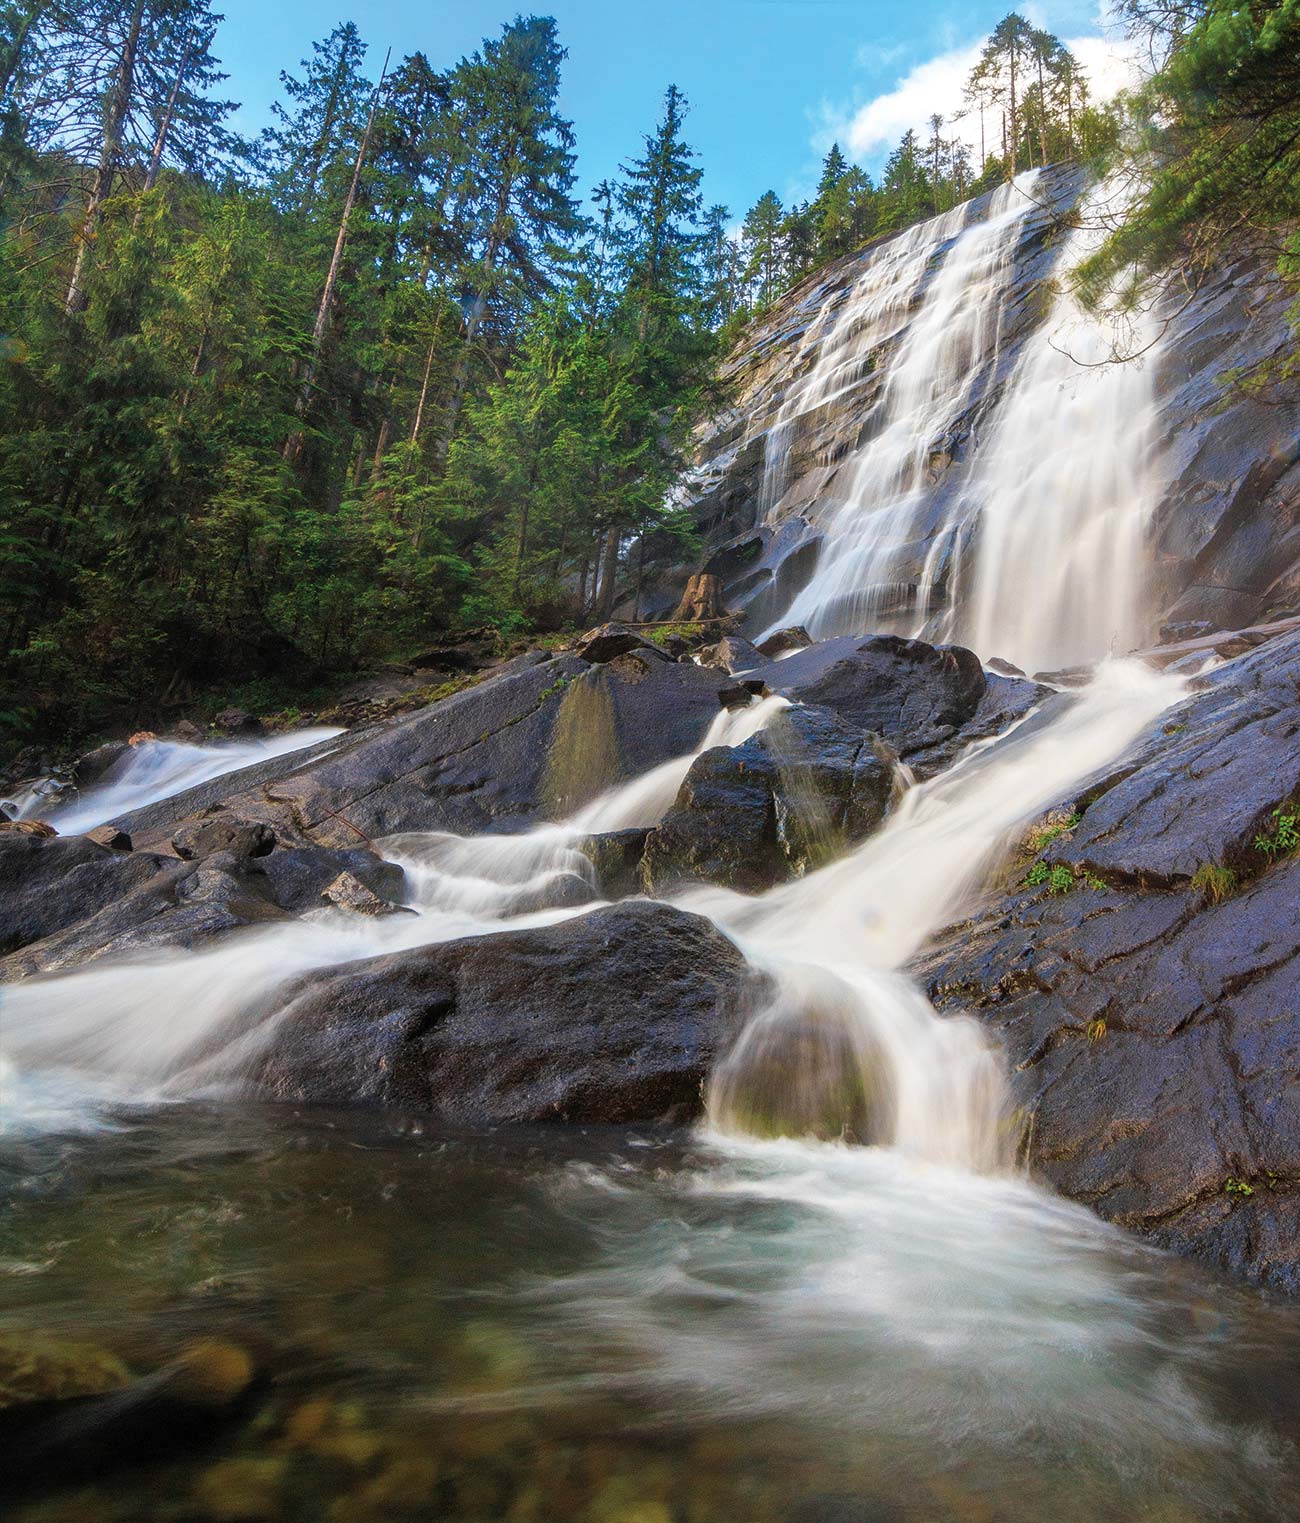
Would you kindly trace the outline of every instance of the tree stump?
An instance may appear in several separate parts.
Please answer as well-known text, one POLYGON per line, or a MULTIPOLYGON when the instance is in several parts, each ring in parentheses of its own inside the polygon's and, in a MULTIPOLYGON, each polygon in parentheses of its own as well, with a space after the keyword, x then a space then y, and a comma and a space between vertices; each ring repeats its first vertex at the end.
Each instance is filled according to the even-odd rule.
POLYGON ((724 612, 721 580, 717 575, 703 572, 691 575, 676 611, 672 617, 674 621, 703 621, 721 617, 724 612))

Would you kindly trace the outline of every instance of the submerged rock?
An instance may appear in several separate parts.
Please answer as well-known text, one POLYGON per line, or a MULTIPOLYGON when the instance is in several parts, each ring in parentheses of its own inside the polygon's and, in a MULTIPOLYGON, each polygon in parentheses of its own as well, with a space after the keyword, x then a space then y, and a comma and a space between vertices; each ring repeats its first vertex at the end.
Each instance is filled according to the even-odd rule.
POLYGON ((701 1086, 718 1052, 734 1039, 757 983, 737 948, 707 920, 660 904, 631 902, 552 925, 424 947, 308 974, 275 998, 270 1045, 248 1077, 269 1099, 381 1106, 428 1112, 459 1123, 556 1121, 621 1123, 696 1116, 701 1109, 701 1086))

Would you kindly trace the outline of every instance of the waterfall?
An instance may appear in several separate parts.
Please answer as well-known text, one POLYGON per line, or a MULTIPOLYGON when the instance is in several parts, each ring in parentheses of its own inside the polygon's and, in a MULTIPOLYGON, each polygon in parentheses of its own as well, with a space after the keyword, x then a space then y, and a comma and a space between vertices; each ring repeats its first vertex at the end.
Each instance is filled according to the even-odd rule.
POLYGON ((899 573, 899 556, 915 542, 931 479, 936 442, 959 425, 980 380, 995 365, 1000 344, 1003 305, 1014 270, 1014 257, 1022 227, 1036 207, 1032 191, 1039 172, 1030 170, 993 194, 984 220, 965 227, 966 207, 910 230, 896 250, 890 247, 866 265, 837 322, 822 342, 823 356, 778 418, 771 450, 782 451, 794 418, 832 401, 854 380, 885 334, 910 308, 931 262, 941 261, 887 362, 881 396, 864 421, 869 436, 839 470, 846 484, 816 516, 825 533, 814 572, 788 609, 772 624, 801 623, 818 637, 863 631, 907 601, 899 573))
POLYGON ((677 902, 706 915, 733 934, 750 959, 773 974, 776 992, 716 1074, 710 1097, 710 1117, 722 1131, 826 1135, 888 1142, 912 1157, 987 1171, 1007 1162, 1010 1142, 1000 1070, 980 1028, 971 1020, 937 1018, 925 997, 899 970, 932 933, 951 920, 1020 828, 1129 743, 1183 691, 1181 682, 1131 663, 1110 663, 1065 713, 1048 725, 1025 725, 991 743, 976 746, 949 771, 910 790, 879 833, 841 860, 755 900, 716 888, 695 888, 677 902))
POLYGON ((1141 612, 1146 530, 1156 504, 1161 475, 1155 456, 1156 401, 1152 357, 1157 321, 1151 310, 1138 311, 1124 335, 1124 348, 1137 357, 1114 363, 1112 325, 1079 308, 1068 277, 1104 237, 1107 194, 1104 186, 1083 202, 1081 221, 1063 244, 1057 266, 1058 292, 1050 318, 1029 338, 985 446, 978 452, 957 520, 973 527, 974 553, 968 592, 953 600, 955 635, 985 656, 1003 656, 1030 670, 1055 668, 1137 648, 1146 633, 1141 612))
MULTIPOLYGON (((811 577, 766 629, 801 623, 817 636, 872 631, 891 619, 908 632, 961 640, 986 657, 1002 656, 1029 670, 1063 667, 1134 649, 1147 634, 1142 614, 1146 532, 1162 481, 1155 449, 1155 314, 1139 310, 1118 337, 1115 322, 1082 310, 1068 278, 1104 235, 1117 193, 1104 184, 1088 194, 1053 260, 1049 313, 1028 335, 1003 386, 993 384, 1002 349, 1019 238, 1034 206, 1035 171, 994 193, 984 220, 967 225, 953 212, 923 225, 870 259, 837 310, 828 297, 804 344, 818 354, 803 380, 790 389, 770 430, 759 509, 770 522, 794 509, 786 479, 790 444, 812 411, 848 395, 884 345, 886 372, 880 396, 854 424, 867 435, 840 467, 819 501, 804 508, 824 535, 811 577), (962 485, 944 490, 951 436, 963 440, 962 485), (937 259, 940 267, 926 285, 924 271, 937 259)), ((792 363, 797 372, 807 363, 803 350, 792 363)))

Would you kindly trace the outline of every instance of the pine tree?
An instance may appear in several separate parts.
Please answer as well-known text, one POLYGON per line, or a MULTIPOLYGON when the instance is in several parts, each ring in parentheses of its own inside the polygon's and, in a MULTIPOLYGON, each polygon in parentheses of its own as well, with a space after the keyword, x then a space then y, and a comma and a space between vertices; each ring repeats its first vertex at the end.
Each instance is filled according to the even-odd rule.
POLYGON ((756 305, 761 308, 768 306, 781 291, 785 264, 784 211, 781 201, 774 191, 770 190, 762 195, 745 217, 743 233, 747 258, 746 278, 755 283, 756 305))

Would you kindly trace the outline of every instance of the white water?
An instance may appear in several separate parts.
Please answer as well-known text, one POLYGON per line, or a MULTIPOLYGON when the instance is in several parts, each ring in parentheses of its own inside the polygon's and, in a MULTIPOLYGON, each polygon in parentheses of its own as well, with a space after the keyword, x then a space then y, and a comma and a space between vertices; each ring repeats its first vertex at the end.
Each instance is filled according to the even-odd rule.
POLYGON ((339 728, 320 727, 265 737, 204 746, 164 740, 141 741, 110 768, 101 780, 82 794, 60 795, 62 801, 49 804, 36 786, 12 801, 11 817, 21 819, 40 817, 64 835, 78 834, 206 782, 257 763, 301 750, 343 733, 339 728))
POLYGON ((1141 604, 1147 530, 1162 482, 1156 451, 1156 401, 1152 355, 1157 320, 1150 308, 1139 312, 1125 335, 1125 347, 1140 357, 1113 364, 1114 330, 1080 308, 1067 278, 1104 236, 1104 189, 1084 202, 1082 222, 1064 242, 1056 269, 1061 286, 1052 315, 1027 343, 959 505, 959 523, 974 526, 975 547, 968 592, 956 585, 951 601, 956 637, 987 656, 1003 655, 1030 671, 1057 668, 1135 649, 1147 632, 1141 604))
MULTIPOLYGON (((986 1171, 1007 1163, 1008 1143, 999 1065, 974 1022, 939 1019, 898 968, 926 937, 954 913, 998 849, 1017 828, 1125 745, 1182 689, 1178 681, 1119 664, 1108 668, 1058 721, 981 746, 941 778, 911 790, 881 833, 844 859, 794 884, 753 899, 711 888, 683 894, 678 903, 716 919, 775 980, 775 995, 716 1076, 712 1114, 724 1129, 755 1110, 778 1110, 776 1130, 802 1129, 821 1087, 861 1081, 873 1093, 869 1136, 918 1159, 986 1171), (770 1082, 773 1065, 782 1077, 774 1098, 770 1082)), ((591 878, 575 842, 592 831, 652 824, 662 815, 692 760, 693 753, 607 794, 563 824, 516 837, 459 838, 442 833, 406 834, 386 849, 410 871, 416 915, 370 920, 338 912, 235 939, 211 950, 21 982, 6 991, 3 1033, 12 1084, 33 1073, 67 1086, 69 1069, 85 1071, 98 1095, 107 1085, 121 1097, 170 1097, 228 1091, 274 1032, 274 1017, 249 1013, 274 987, 299 973, 388 951, 562 919, 589 907, 518 912, 519 899, 565 871, 591 878)), ((740 743, 785 706, 775 698, 720 717, 702 744, 740 743)))

